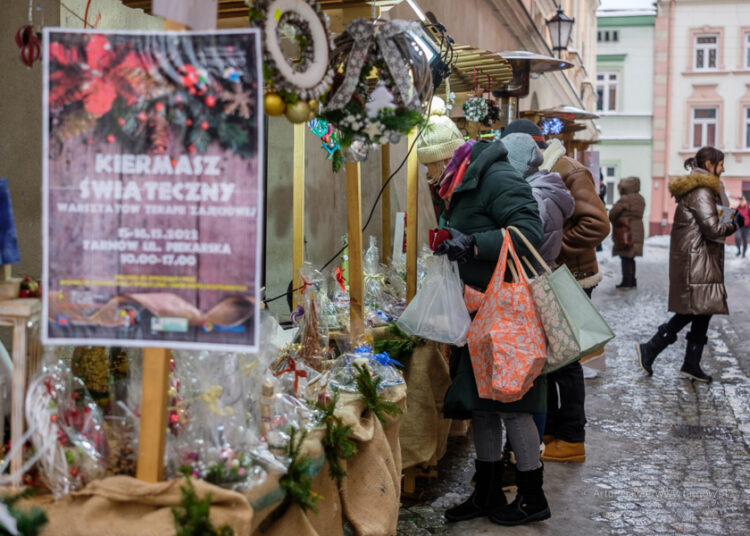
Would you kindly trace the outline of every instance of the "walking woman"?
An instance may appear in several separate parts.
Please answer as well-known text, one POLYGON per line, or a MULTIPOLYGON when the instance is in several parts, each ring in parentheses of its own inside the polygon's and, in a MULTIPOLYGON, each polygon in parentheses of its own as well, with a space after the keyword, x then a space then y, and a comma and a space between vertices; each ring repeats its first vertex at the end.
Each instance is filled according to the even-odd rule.
POLYGON ((739 200, 737 210, 742 216, 747 225, 741 228, 735 237, 735 241, 737 248, 737 256, 742 255, 742 258, 745 258, 748 247, 748 238, 750 234, 750 207, 747 203, 746 199, 743 195, 739 200))
POLYGON ((650 377, 653 373, 652 366, 659 353, 676 340, 678 332, 690 323, 685 358, 680 373, 693 381, 712 382, 712 377, 704 372, 700 366, 703 349, 707 342, 707 331, 712 314, 728 314, 727 298, 724 282, 724 239, 744 226, 744 219, 738 212, 732 222, 721 224, 716 207, 726 198, 719 178, 724 170, 724 153, 711 146, 701 148, 696 155, 684 161, 685 168, 690 170, 690 175, 674 178, 669 185, 670 192, 677 202, 671 235, 669 269, 669 311, 676 313, 667 323, 659 326, 656 334, 646 343, 637 345, 636 349, 640 366, 650 377))
MULTIPOLYGON (((543 470, 540 458, 538 432, 531 413, 544 412, 546 405, 546 380, 540 376, 529 391, 518 401, 509 404, 479 398, 469 351, 466 346, 453 349, 450 361, 452 383, 446 394, 443 411, 447 418, 460 419, 471 418, 476 455, 476 484, 473 492, 467 500, 445 512, 446 520, 456 522, 489 515, 491 521, 504 525, 517 525, 550 517, 550 511, 542 488, 543 470), (507 504, 502 488, 502 433, 503 423, 517 460, 516 480, 519 494, 511 504, 507 504)), ((537 205, 529 185, 508 161, 507 150, 503 143, 471 140, 455 152, 442 177, 440 195, 446 207, 441 217, 441 226, 452 235, 437 247, 435 254, 446 254, 449 259, 458 261, 461 279, 464 283, 482 291, 486 290, 497 264, 503 241, 502 228, 517 226, 536 248, 541 244, 543 233, 537 205)), ((519 243, 519 256, 529 253, 519 243)))
POLYGON ((621 256, 622 282, 615 286, 619 289, 628 289, 637 287, 635 257, 642 256, 644 236, 643 216, 645 209, 645 200, 640 194, 640 179, 636 177, 629 177, 619 181, 618 188, 621 197, 610 210, 609 218, 613 226, 613 256, 621 256))

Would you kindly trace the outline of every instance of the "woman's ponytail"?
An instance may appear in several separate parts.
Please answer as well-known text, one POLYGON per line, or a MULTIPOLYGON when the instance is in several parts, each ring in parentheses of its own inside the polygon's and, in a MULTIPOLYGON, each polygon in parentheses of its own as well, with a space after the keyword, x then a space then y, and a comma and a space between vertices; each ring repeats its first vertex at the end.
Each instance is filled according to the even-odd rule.
POLYGON ((715 167, 726 158, 724 154, 721 150, 711 146, 705 146, 698 151, 695 156, 689 158, 684 161, 684 166, 686 170, 691 170, 697 168, 702 169, 706 169, 705 162, 710 162, 715 167))

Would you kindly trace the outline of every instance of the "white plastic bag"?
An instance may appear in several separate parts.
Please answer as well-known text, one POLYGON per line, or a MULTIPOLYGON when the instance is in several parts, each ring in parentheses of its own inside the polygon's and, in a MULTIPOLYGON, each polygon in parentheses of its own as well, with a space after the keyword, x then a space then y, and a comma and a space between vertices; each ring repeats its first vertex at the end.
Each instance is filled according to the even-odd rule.
POLYGON ((398 326, 408 334, 430 340, 460 346, 465 345, 471 320, 464 301, 463 294, 464 285, 459 276, 457 263, 449 261, 447 256, 434 256, 427 258, 425 264, 426 274, 422 285, 397 322, 398 326))

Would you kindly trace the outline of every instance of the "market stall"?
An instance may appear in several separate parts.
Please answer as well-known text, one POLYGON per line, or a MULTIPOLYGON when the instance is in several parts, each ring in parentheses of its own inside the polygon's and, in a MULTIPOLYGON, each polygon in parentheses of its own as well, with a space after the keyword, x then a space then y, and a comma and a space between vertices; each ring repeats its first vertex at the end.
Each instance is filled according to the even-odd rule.
MULTIPOLYGON (((379 336, 364 331, 383 303, 372 303, 372 284, 399 279, 369 266, 362 238, 361 177, 356 152, 409 135, 408 146, 414 148, 425 99, 432 92, 428 65, 415 54, 404 69, 392 54, 402 54, 373 34, 371 43, 382 51, 379 77, 335 82, 324 111, 313 103, 321 95, 315 85, 289 85, 268 66, 274 50, 263 44, 266 84, 259 73, 243 70, 242 63, 202 64, 199 56, 162 70, 160 40, 137 45, 138 34, 61 32, 44 34, 51 74, 46 186, 49 212, 45 214, 46 244, 50 248, 43 327, 46 342, 79 346, 72 355, 50 351, 32 379, 27 396, 26 421, 39 458, 39 473, 25 481, 50 487, 59 502, 44 500, 49 534, 84 534, 99 523, 111 533, 132 534, 138 518, 144 535, 174 523, 169 507, 181 504, 185 482, 173 479, 182 472, 193 476, 199 496, 212 492, 211 520, 230 524, 239 535, 260 529, 281 534, 304 528, 309 534, 334 532, 347 521, 359 534, 395 533, 401 481, 400 415, 406 404, 406 384, 394 364, 366 344, 379 336), (264 98, 268 113, 275 113, 268 96, 281 96, 285 115, 294 124, 294 301, 300 338, 293 345, 272 346, 259 312, 258 280, 242 281, 224 257, 220 269, 238 279, 209 284, 213 264, 203 255, 232 250, 232 261, 251 266, 258 255, 243 257, 240 243, 220 242, 223 229, 210 230, 199 219, 211 208, 187 204, 196 221, 169 219, 180 212, 168 205, 194 194, 203 202, 233 202, 233 192, 245 197, 223 210, 248 215, 248 229, 237 228, 240 237, 257 232, 261 190, 257 178, 262 165, 261 130, 245 136, 232 126, 243 119, 259 126, 258 105, 264 98), (345 162, 349 219, 347 261, 336 278, 344 308, 330 309, 324 281, 304 265, 304 133, 318 121, 334 125, 341 148, 350 150, 345 162), (221 157, 223 173, 215 188, 196 181, 195 193, 146 182, 107 183, 107 173, 208 175, 221 157), (75 89, 91 82, 78 63, 107 63, 115 98, 75 89), (114 212, 132 211, 126 228, 119 219, 97 216, 83 226, 90 235, 70 233, 77 214, 107 214, 107 205, 80 205, 88 197, 113 199, 114 212), (320 320, 339 316, 347 342, 330 354, 328 330, 320 320), (154 63, 147 69, 130 67, 132 47, 153 52, 154 63), (352 115, 353 94, 360 91, 382 107, 352 115), (71 157, 91 173, 94 183, 65 183, 84 174, 63 172, 71 157), (121 240, 109 245, 139 254, 103 256, 108 237, 121 240), (216 246, 201 243, 189 228, 198 223, 197 232, 213 235, 216 246), (200 293, 241 290, 240 295, 215 298, 200 293), (361 135, 351 122, 359 116, 368 126, 361 135), (125 264, 160 267, 130 272, 121 267, 125 264), (113 148, 125 151, 133 160, 118 159, 113 148), (175 247, 181 256, 155 255, 175 247), (138 222, 134 215, 142 211, 154 216, 138 222), (143 198, 166 203, 139 206, 143 198), (219 348, 224 353, 211 356, 203 350, 219 348), (315 411, 308 410, 305 401, 319 402, 315 411), (92 286, 113 290, 92 295, 92 286), (68 233, 72 240, 60 240, 55 233, 68 233), (110 273, 90 270, 105 264, 110 273), (118 345, 144 348, 120 351, 118 345), (244 359, 260 351, 264 358, 244 359), (242 438, 228 432, 242 430, 242 438)), ((332 72, 345 73, 373 22, 352 26, 324 65, 318 84, 331 84, 332 72)), ((417 218, 407 226, 406 259, 402 281, 389 300, 405 304, 417 292, 417 218)), ((409 438, 409 463, 434 460, 441 455, 441 440, 414 433, 409 438)), ((436 345, 420 344, 406 378, 429 378, 428 363, 447 365, 436 345)), ((410 157, 407 166, 408 213, 417 214, 417 162, 410 157)), ((261 53, 252 31, 234 34, 248 37, 247 45, 222 45, 217 33, 219 54, 261 53)), ((393 39, 412 39, 410 22, 379 22, 380 34, 392 32, 393 39)), ((435 421, 440 385, 436 392, 417 404, 410 417, 421 423, 421 408, 435 421)), ((263 28, 274 2, 259 2, 250 18, 263 28)), ((201 34, 180 33, 180 50, 197 49, 201 34)), ((292 15, 282 21, 320 37, 292 15)), ((390 240, 390 208, 384 203, 384 234, 390 240)), ((357 2, 328 2, 344 12, 357 2)), ((321 16, 317 2, 298 2, 321 16)), ((390 175, 384 164, 380 183, 386 188, 390 175)), ((307 57, 308 72, 323 60, 307 57)), ((329 130, 323 143, 336 153, 329 130)))

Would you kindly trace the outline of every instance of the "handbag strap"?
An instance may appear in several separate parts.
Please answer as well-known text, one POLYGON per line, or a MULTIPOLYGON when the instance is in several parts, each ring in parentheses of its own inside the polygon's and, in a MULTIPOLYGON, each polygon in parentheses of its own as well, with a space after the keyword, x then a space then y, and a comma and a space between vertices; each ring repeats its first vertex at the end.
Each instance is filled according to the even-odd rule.
MULTIPOLYGON (((552 273, 552 271, 548 264, 547 264, 537 250, 517 227, 513 226, 508 226, 507 229, 512 230, 519 236, 524 244, 532 255, 537 261, 544 270, 548 273, 552 273)), ((528 260, 526 264, 530 264, 528 260)))
POLYGON ((500 268, 500 273, 495 272, 494 277, 499 276, 503 282, 506 268, 510 268, 515 283, 523 282, 528 284, 528 279, 521 263, 517 255, 511 234, 506 229, 502 229, 503 237, 503 245, 501 250, 500 261, 497 268, 500 268), (508 254, 509 252, 515 266, 508 263, 508 254))

